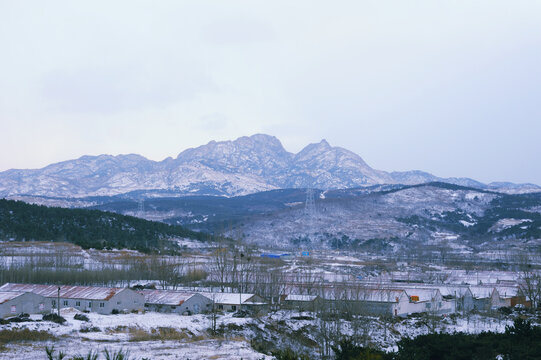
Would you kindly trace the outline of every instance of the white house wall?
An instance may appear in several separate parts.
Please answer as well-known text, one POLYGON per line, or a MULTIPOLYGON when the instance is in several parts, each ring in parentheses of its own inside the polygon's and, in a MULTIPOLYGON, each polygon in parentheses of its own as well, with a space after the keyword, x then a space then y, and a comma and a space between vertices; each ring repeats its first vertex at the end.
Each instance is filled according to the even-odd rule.
MULTIPOLYGON (((96 312, 102 314, 109 314, 114 310, 123 311, 142 310, 144 306, 144 297, 136 292, 129 289, 124 289, 107 300, 95 300, 71 298, 66 298, 60 297, 60 308, 72 307, 81 311, 85 311, 96 312)), ((54 308, 56 308, 56 304, 57 298, 50 298, 49 304, 54 308)))
POLYGON ((43 314, 51 312, 51 306, 49 301, 45 297, 32 293, 26 293, 13 299, 9 300, 2 304, 0 304, 0 317, 4 318, 6 317, 15 316, 21 313, 34 314, 43 314))

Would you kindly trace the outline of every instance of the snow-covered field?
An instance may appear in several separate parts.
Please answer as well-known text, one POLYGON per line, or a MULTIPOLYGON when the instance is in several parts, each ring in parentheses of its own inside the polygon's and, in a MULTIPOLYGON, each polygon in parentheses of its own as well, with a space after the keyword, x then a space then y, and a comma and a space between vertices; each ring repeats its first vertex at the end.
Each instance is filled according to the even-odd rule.
MULTIPOLYGON (((67 308, 60 312, 68 322, 63 325, 42 321, 15 323, 0 326, 0 330, 23 328, 48 332, 57 338, 53 341, 9 343, 0 355, 0 359, 46 359, 45 346, 52 346, 70 356, 85 355, 91 350, 121 350, 128 351, 131 359, 136 360, 145 359, 242 359, 247 360, 272 359, 272 357, 254 350, 249 343, 253 339, 263 339, 279 347, 291 347, 313 355, 317 354, 319 320, 310 313, 303 313, 307 318, 298 318, 299 313, 292 311, 280 311, 258 318, 234 318, 232 314, 218 315, 217 328, 222 329, 217 336, 210 336, 211 315, 185 316, 159 313, 102 315, 93 313, 85 314, 91 321, 85 322, 73 319, 78 310, 67 308), (301 347, 299 335, 313 344, 311 348, 301 347), (87 327, 96 327, 98 331, 84 332, 87 327), (162 332, 173 335, 159 336, 162 332)), ((396 343, 404 336, 412 337, 431 332, 449 332, 462 331, 470 333, 485 331, 501 332, 513 322, 509 319, 497 318, 478 315, 466 317, 395 319, 388 322, 376 317, 366 317, 356 323, 341 320, 333 324, 336 334, 359 336, 364 333, 371 344, 387 350, 396 350, 396 343)), ((32 319, 40 320, 42 316, 36 315, 32 319)))
MULTIPOLYGON (((0 330, 19 328, 27 328, 31 330, 46 331, 56 336, 58 340, 41 342, 21 342, 8 344, 3 352, 0 351, 0 359, 46 359, 45 346, 52 346, 70 356, 85 355, 91 350, 102 351, 106 348, 113 351, 122 349, 129 352, 130 359, 217 359, 243 359, 248 360, 271 359, 272 357, 259 353, 252 349, 247 338, 239 336, 229 336, 212 337, 208 335, 207 330, 211 325, 210 315, 183 316, 174 314, 149 313, 139 314, 102 315, 94 313, 88 313, 89 322, 80 321, 73 318, 79 311, 69 308, 61 309, 61 314, 68 321, 63 325, 43 321, 15 323, 0 326, 0 330), (174 332, 175 340, 152 338, 153 334, 159 333, 161 327, 174 332), (87 327, 97 327, 99 331, 84 332, 87 327)), ((253 319, 247 318, 235 318, 228 314, 219 317, 217 323, 240 328, 253 319)), ((41 315, 36 315, 31 318, 37 320, 41 319, 41 315)))

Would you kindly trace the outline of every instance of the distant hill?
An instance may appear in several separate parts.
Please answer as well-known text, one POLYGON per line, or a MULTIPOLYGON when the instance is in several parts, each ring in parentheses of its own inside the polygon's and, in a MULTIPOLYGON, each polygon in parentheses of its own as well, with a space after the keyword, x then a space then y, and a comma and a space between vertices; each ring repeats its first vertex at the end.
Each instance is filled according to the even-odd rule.
MULTIPOLYGON (((213 196, 195 196, 160 198, 147 198, 144 203, 144 213, 138 215, 172 224, 179 224, 196 230, 225 232, 233 236, 241 236, 245 241, 264 246, 350 249, 399 252, 427 245, 434 247, 451 246, 455 251, 480 252, 495 249, 499 250, 537 248, 541 243, 541 193, 521 194, 504 194, 487 190, 439 182, 416 185, 382 185, 335 190, 314 190, 316 214, 311 219, 305 211, 306 193, 304 189, 282 189, 229 198, 213 196)), ((101 198, 95 208, 127 214, 137 214, 139 193, 119 197, 101 198)))
POLYGON ((137 191, 152 191, 157 196, 170 194, 174 196, 199 195, 237 196, 277 189, 296 188, 341 189, 388 184, 412 185, 436 181, 512 193, 541 191, 541 187, 531 184, 494 183, 486 184, 467 178, 441 178, 423 171, 388 172, 377 170, 371 167, 358 155, 344 148, 332 146, 325 140, 307 146, 296 154, 286 151, 277 137, 261 134, 248 137, 241 137, 233 141, 211 142, 205 145, 183 151, 175 158, 168 158, 162 161, 153 161, 136 154, 113 156, 109 155, 87 156, 50 165, 42 169, 24 170, 11 170, 0 172, 0 197, 35 196, 74 198, 93 196, 112 196, 137 191))
POLYGON ((305 209, 306 189, 280 189, 233 197, 213 196, 179 196, 173 193, 161 192, 158 197, 155 191, 140 191, 108 197, 95 197, 71 199, 36 197, 19 197, 27 201, 67 207, 80 207, 115 213, 176 225, 207 233, 220 233, 263 246, 291 248, 318 248, 355 249, 363 251, 399 253, 416 249, 431 247, 441 248, 445 246, 462 253, 482 253, 488 251, 505 251, 513 249, 536 252, 541 244, 541 193, 509 194, 440 182, 433 182, 416 185, 377 185, 335 190, 314 189, 316 216, 309 216, 305 209))
POLYGON ((0 239, 5 240, 32 241, 62 241, 74 243, 84 248, 94 248, 99 249, 110 248, 138 250, 144 252, 174 252, 179 250, 177 243, 169 240, 176 238, 187 238, 202 241, 207 239, 206 234, 192 231, 185 228, 104 211, 83 209, 70 209, 29 204, 19 201, 0 199, 0 239))

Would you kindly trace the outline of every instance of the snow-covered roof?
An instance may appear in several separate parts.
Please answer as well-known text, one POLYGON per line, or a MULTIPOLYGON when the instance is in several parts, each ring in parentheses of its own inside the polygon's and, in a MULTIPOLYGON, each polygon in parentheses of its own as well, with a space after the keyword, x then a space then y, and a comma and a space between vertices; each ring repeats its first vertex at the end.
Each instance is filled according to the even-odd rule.
POLYGON ((289 294, 288 296, 287 294, 284 300, 287 301, 314 301, 317 297, 318 296, 312 295, 303 295, 293 294, 289 294))
POLYGON ((191 293, 175 291, 165 290, 142 290, 137 292, 145 296, 145 303, 154 304, 172 305, 175 306, 180 305, 186 301, 190 298, 195 295, 195 293, 191 293))
POLYGON ((489 298, 491 297, 493 292, 496 288, 488 286, 483 286, 477 285, 479 286, 470 286, 470 289, 474 298, 478 299, 489 298))
POLYGON ((4 291, 0 291, 0 304, 2 304, 8 301, 18 297, 26 293, 24 292, 16 292, 4 291))
MULTIPOLYGON (((109 300, 118 293, 126 289, 124 288, 99 287, 79 286, 74 286, 60 285, 60 297, 65 298, 93 300, 109 300)), ((56 298, 58 295, 58 290, 59 286, 55 285, 22 284, 7 283, 0 287, 0 291, 9 291, 30 292, 50 298, 56 298)))
POLYGON ((462 297, 466 295, 467 293, 471 293, 468 286, 452 285, 442 285, 444 286, 439 286, 437 287, 439 290, 442 296, 462 297))
POLYGON ((403 296, 406 296, 406 292, 401 289, 370 288, 358 287, 350 287, 348 288, 328 288, 323 290, 322 297, 328 300, 364 301, 381 302, 399 302, 403 296))
POLYGON ((249 300, 254 296, 254 294, 242 293, 243 294, 237 293, 210 293, 200 292, 200 294, 212 300, 217 304, 232 305, 238 305, 250 302, 249 300))
POLYGON ((411 301, 412 296, 417 296, 419 300, 414 300, 417 302, 421 302, 430 301, 437 298, 438 292, 439 294, 439 289, 435 288, 434 289, 424 288, 404 288, 404 289, 409 296, 411 301))
POLYGON ((495 286, 496 289, 501 298, 509 298, 514 297, 520 295, 520 288, 517 286, 495 286))

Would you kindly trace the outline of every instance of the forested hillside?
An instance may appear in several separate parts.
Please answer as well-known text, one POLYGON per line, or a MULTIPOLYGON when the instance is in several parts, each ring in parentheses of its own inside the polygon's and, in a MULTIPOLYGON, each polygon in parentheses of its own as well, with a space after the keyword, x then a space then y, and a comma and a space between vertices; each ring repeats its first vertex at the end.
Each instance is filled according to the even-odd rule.
POLYGON ((84 248, 124 248, 138 250, 144 252, 178 251, 178 244, 167 239, 175 238, 189 238, 203 241, 207 238, 206 234, 191 231, 180 226, 174 226, 166 224, 118 214, 96 210, 78 209, 71 209, 33 205, 18 201, 0 199, 0 240, 37 241, 64 241, 74 243, 84 248))

